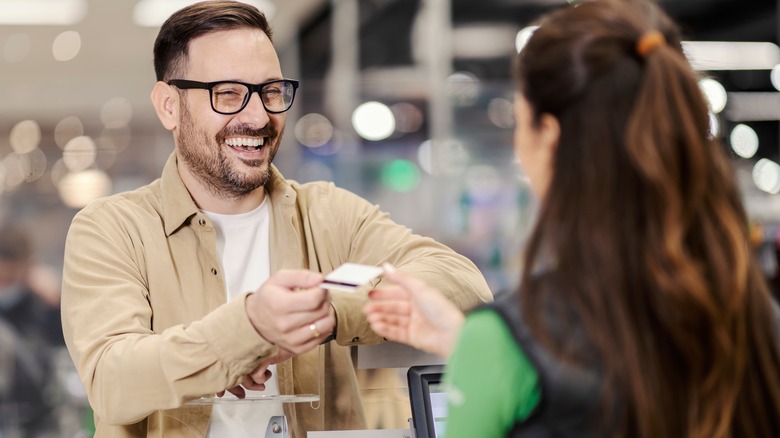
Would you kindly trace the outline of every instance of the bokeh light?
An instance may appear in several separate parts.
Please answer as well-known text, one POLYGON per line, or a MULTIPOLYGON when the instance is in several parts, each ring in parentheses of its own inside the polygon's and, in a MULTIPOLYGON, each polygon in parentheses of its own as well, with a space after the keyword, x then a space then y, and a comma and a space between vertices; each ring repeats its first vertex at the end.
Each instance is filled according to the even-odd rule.
POLYGON ((458 107, 466 107, 474 105, 479 97, 481 90, 481 81, 473 73, 464 71, 451 74, 446 81, 446 87, 447 93, 453 104, 458 107))
POLYGON ((721 83, 711 78, 704 78, 699 81, 699 86, 707 101, 711 111, 716 114, 720 113, 725 107, 727 103, 728 97, 725 89, 721 83))
POLYGON ((776 90, 780 91, 780 64, 779 64, 772 68, 772 69, 770 73, 770 79, 773 86, 776 90))
POLYGON ((752 175, 755 185, 762 191, 772 194, 777 194, 780 190, 780 165, 768 159, 762 158, 756 162, 753 168, 752 175))
POLYGON ((23 154, 11 153, 4 157, 2 161, 2 164, 5 171, 5 182, 4 186, 6 190, 13 188, 24 182, 30 173, 30 161, 28 156, 23 154))
POLYGON ((45 155, 41 149, 36 149, 23 155, 27 162, 27 174, 25 178, 25 182, 32 182, 37 180, 42 177, 46 170, 47 160, 45 155))
POLYGON ((514 111, 513 104, 510 100, 503 98, 494 98, 489 101, 487 111, 489 120, 496 126, 500 128, 509 129, 514 127, 514 111))
POLYGON ((19 154, 24 154, 30 152, 39 146, 41 139, 41 130, 39 124, 33 120, 25 120, 16 124, 11 130, 9 137, 10 144, 13 151, 19 154))
POLYGON ((61 199, 66 206, 73 208, 81 208, 87 205, 91 201, 109 194, 112 186, 110 178, 102 171, 95 169, 90 169, 79 172, 69 173, 60 179, 57 187, 61 199))
POLYGON ((54 58, 58 61, 68 61, 76 57, 80 51, 81 47, 81 37, 79 33, 75 31, 65 31, 58 35, 54 40, 52 47, 52 51, 54 58))
POLYGON ((310 148, 317 148, 327 143, 332 139, 334 132, 334 127, 328 118, 321 114, 317 113, 309 113, 300 118, 295 125, 295 136, 299 143, 310 148))
POLYGON ((420 173, 416 165, 408 160, 397 159, 385 164, 381 167, 380 176, 382 184, 391 190, 398 192, 407 192, 413 190, 419 185, 420 179, 420 173))
POLYGON ((709 111, 709 134, 711 139, 717 138, 720 133, 720 121, 717 115, 709 111))
POLYGON ((60 149, 64 149, 67 143, 73 138, 84 135, 84 129, 81 120, 75 116, 68 116, 61 120, 55 127, 54 134, 55 142, 60 149))
POLYGON ((359 136, 367 140, 376 141, 383 140, 391 136, 395 129, 395 119, 392 112, 387 105, 374 101, 369 101, 358 106, 353 113, 352 118, 352 123, 353 127, 359 136))
POLYGON ((63 161, 66 167, 72 172, 77 172, 88 168, 94 164, 96 156, 97 150, 95 142, 89 136, 80 136, 74 138, 68 142, 63 152, 63 161))
POLYGON ((737 124, 732 130, 729 137, 730 143, 733 150, 738 156, 745 158, 752 158, 756 153, 759 147, 759 139, 757 133, 749 126, 742 124, 737 124))
POLYGON ((450 140, 433 142, 430 140, 423 141, 418 148, 417 155, 419 166, 427 173, 433 175, 443 175, 456 174, 462 172, 466 167, 470 160, 470 153, 462 143, 456 140, 452 139, 450 140))

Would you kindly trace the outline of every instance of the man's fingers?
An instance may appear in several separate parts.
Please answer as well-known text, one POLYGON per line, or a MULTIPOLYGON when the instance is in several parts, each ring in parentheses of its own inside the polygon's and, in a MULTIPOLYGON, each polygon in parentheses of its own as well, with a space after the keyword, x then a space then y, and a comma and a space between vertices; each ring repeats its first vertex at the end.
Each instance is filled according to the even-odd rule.
POLYGON ((240 386, 235 386, 237 387, 229 388, 227 391, 231 393, 237 397, 237 398, 241 399, 245 398, 246 394, 244 389, 240 386))
POLYGON ((323 276, 319 273, 306 270, 296 270, 282 269, 268 279, 267 284, 272 285, 279 286, 290 289, 306 289, 318 286, 323 280, 323 276))

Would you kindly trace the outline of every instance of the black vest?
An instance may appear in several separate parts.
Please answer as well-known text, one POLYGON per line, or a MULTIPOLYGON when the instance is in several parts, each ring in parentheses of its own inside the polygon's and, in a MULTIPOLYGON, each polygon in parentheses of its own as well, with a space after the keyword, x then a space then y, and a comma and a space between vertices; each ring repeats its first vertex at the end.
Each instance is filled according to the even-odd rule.
POLYGON ((597 417, 601 387, 601 381, 597 372, 566 364, 556 359, 542 348, 532 337, 521 316, 518 298, 513 292, 497 295, 495 301, 479 308, 492 310, 502 318, 513 334, 516 341, 538 372, 541 397, 539 403, 526 420, 516 424, 508 436, 528 438, 564 437, 594 437, 594 421, 597 417))
MULTIPOLYGON (((540 402, 525 421, 517 422, 507 436, 513 438, 551 438, 578 437, 587 438, 599 435, 599 416, 600 394, 602 381, 597 367, 588 369, 564 363, 555 358, 539 345, 532 337, 522 318, 517 294, 505 293, 497 296, 495 301, 474 310, 491 310, 499 315, 510 329, 516 341, 538 372, 541 398, 540 402)), ((780 340, 780 307, 773 299, 771 302, 776 331, 780 340)))

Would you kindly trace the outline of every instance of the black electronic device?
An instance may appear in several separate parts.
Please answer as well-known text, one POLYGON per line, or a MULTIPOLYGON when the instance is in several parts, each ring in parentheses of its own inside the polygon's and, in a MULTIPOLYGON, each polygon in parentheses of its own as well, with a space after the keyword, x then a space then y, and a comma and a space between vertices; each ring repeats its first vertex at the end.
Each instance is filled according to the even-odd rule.
POLYGON ((442 378, 444 370, 444 365, 427 365, 423 366, 413 366, 408 369, 407 376, 412 416, 411 427, 415 438, 442 438, 444 431, 447 409, 447 397, 442 378))

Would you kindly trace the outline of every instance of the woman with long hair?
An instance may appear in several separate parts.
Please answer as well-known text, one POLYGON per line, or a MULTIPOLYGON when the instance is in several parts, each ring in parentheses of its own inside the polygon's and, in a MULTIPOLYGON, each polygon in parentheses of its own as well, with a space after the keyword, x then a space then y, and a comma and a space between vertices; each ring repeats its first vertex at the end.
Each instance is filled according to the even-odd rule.
POLYGON ((684 57, 678 29, 653 1, 588 0, 546 14, 516 60, 515 151, 540 203, 539 217, 524 253, 524 269, 518 292, 471 312, 466 320, 430 287, 389 268, 385 274, 396 286, 372 292, 365 310, 376 333, 449 358, 446 374, 450 389, 446 438, 482 436, 780 437, 780 313, 770 294, 749 245, 748 223, 723 146, 711 137, 707 103, 698 86, 698 77, 684 57))

